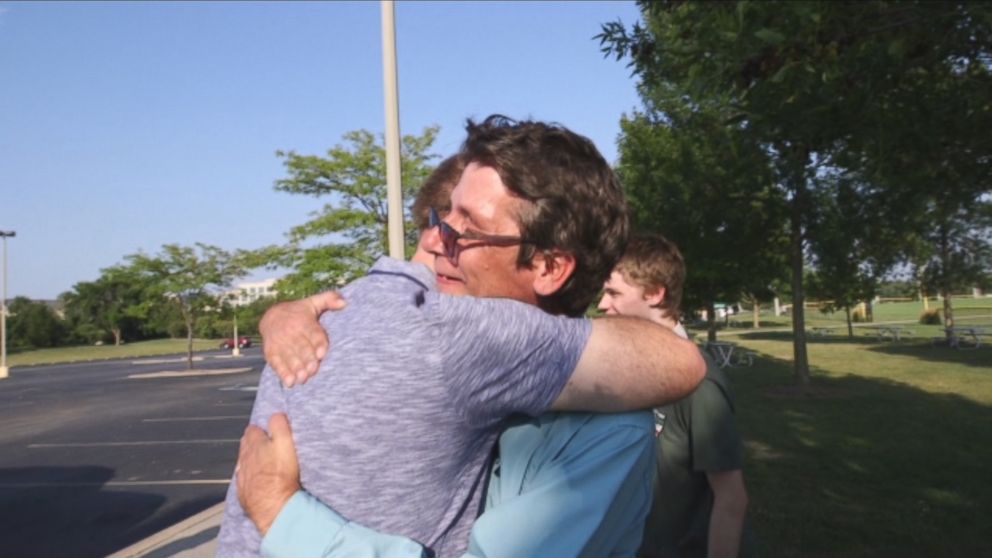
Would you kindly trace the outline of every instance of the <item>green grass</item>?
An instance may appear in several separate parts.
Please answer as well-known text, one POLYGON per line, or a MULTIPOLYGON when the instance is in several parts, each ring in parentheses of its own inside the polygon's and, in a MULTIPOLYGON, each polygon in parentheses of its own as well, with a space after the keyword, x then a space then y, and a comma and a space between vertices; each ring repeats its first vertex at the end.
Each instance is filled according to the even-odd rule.
POLYGON ((791 336, 786 332, 754 332, 739 335, 734 340, 760 355, 753 368, 729 369, 738 397, 738 420, 746 448, 745 475, 751 498, 750 514, 761 557, 992 556, 992 537, 987 536, 987 515, 992 503, 992 346, 969 351, 930 346, 928 342, 881 343, 863 336, 851 342, 839 336, 808 343, 814 388, 807 396, 793 389, 791 336))
MULTIPOLYGON (((187 349, 187 341, 183 339, 161 339, 129 343, 119 346, 110 345, 94 346, 80 346, 43 349, 8 354, 8 363, 10 367, 110 359, 119 358, 131 358, 162 355, 185 354, 187 349)), ((194 351, 218 348, 220 340, 210 340, 194 339, 194 351)))
MULTIPOLYGON (((921 301, 882 303, 874 306, 874 323, 854 323, 856 332, 865 335, 875 335, 866 329, 858 332, 858 328, 868 328, 881 324, 896 322, 913 329, 913 333, 937 336, 943 332, 940 326, 926 326, 919 329, 915 328, 923 309, 921 301)), ((980 298, 962 297, 953 299, 953 307, 955 311, 955 319, 958 325, 981 324, 992 326, 992 298, 980 298)), ((807 307, 805 315, 807 328, 816 327, 836 327, 838 334, 846 334, 846 317, 843 311, 824 313, 814 307, 807 307)), ((763 308, 760 317, 761 328, 784 328, 791 329, 791 316, 773 316, 769 309, 763 308)), ((743 308, 741 314, 731 317, 731 326, 723 329, 727 334, 751 329, 752 317, 750 308, 743 308)), ((929 306, 930 310, 942 308, 942 302, 932 300, 929 306)))

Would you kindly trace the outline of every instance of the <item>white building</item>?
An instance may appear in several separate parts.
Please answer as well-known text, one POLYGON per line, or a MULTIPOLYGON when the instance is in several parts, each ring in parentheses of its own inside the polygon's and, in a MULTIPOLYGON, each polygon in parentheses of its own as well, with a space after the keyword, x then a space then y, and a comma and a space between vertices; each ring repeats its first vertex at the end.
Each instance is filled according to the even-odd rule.
POLYGON ((273 287, 278 279, 266 279, 261 281, 236 283, 231 291, 225 293, 229 296, 232 303, 238 306, 245 306, 265 297, 275 297, 278 293, 273 287))

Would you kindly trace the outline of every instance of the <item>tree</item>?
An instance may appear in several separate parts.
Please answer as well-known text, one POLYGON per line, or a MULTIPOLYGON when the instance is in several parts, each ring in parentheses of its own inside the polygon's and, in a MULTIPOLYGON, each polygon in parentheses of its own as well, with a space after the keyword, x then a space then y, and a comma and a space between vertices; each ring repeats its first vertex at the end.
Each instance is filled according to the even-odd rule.
MULTIPOLYGON (((776 181, 789 205, 790 254, 795 374, 800 386, 810 383, 804 319, 804 269, 812 204, 811 184, 823 168, 840 167, 853 160, 893 160, 896 153, 887 149, 867 150, 867 145, 886 147, 879 139, 891 136, 885 127, 900 119, 906 123, 936 108, 931 103, 912 104, 915 95, 936 90, 926 74, 946 75, 949 69, 961 68, 980 73, 975 64, 989 68, 989 22, 992 9, 985 3, 865 2, 854 3, 818 2, 641 2, 645 22, 628 29, 618 22, 604 25, 601 37, 605 52, 629 58, 644 91, 701 106, 715 103, 737 113, 726 121, 765 147, 776 173, 776 181)), ((988 93, 983 80, 972 80, 962 88, 973 90, 969 97, 977 100, 988 93)))
POLYGON ((807 274, 810 292, 827 303, 821 306, 822 312, 845 311, 849 337, 853 338, 853 331, 851 310, 857 303, 874 299, 882 281, 902 257, 906 249, 904 237, 910 230, 905 220, 897 217, 903 210, 885 196, 885 190, 874 185, 861 182, 858 176, 839 172, 824 172, 812 182, 811 197, 814 201, 808 227, 809 253, 815 273, 807 274))
POLYGON ((140 328, 140 319, 146 315, 143 294, 148 285, 142 283, 140 275, 128 266, 114 266, 101 271, 100 278, 91 282, 80 282, 74 285, 72 290, 61 296, 64 306, 67 320, 72 324, 75 332, 86 341, 91 342, 101 339, 108 334, 112 336, 115 346, 119 346, 124 338, 126 332, 133 336, 137 334, 140 328))
MULTIPOLYGON (((385 173, 385 150, 370 131, 358 130, 345 134, 346 146, 337 145, 328 151, 326 157, 298 154, 292 151, 276 153, 283 158, 288 177, 277 180, 275 190, 330 200, 321 210, 314 212, 311 220, 289 231, 290 244, 282 247, 270 247, 261 251, 262 259, 295 270, 278 283, 281 296, 297 297, 314 293, 333 285, 339 285, 363 274, 375 260, 386 252, 387 199, 385 173), (316 240, 324 243, 306 243, 316 240)), ((402 179, 404 200, 408 212, 413 195, 432 170, 430 161, 438 156, 430 152, 438 131, 438 127, 428 127, 418 136, 404 136, 402 143, 402 179)), ((409 246, 415 243, 415 231, 408 227, 406 232, 409 246)))
POLYGON ((684 302, 685 308, 706 308, 709 340, 716 338, 715 303, 734 302, 746 297, 767 299, 769 284, 782 273, 785 233, 782 226, 784 205, 774 188, 767 158, 757 145, 746 143, 736 130, 726 128, 716 110, 691 110, 672 101, 646 99, 647 111, 621 121, 620 162, 617 170, 625 186, 636 228, 662 233, 678 245, 687 263, 684 302))
POLYGON ((46 348, 56 346, 60 344, 65 334, 64 325, 51 308, 46 303, 33 301, 25 297, 16 297, 6 306, 9 313, 7 331, 12 348, 46 348))
POLYGON ((207 309, 218 305, 215 293, 211 292, 210 287, 221 288, 229 285, 231 281, 244 274, 244 265, 239 255, 233 255, 215 246, 198 243, 193 247, 185 247, 173 244, 164 245, 160 254, 156 256, 149 256, 143 253, 132 254, 126 257, 135 272, 148 280, 150 287, 146 292, 149 304, 168 304, 178 310, 183 319, 187 340, 187 367, 193 369, 193 336, 197 317, 207 309))

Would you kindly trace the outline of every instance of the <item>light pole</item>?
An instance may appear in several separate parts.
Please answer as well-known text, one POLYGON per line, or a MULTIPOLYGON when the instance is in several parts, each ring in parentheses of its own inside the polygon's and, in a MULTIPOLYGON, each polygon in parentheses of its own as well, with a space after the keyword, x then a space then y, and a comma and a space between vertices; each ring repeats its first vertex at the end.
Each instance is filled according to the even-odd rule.
POLYGON ((0 300, 0 379, 9 377, 9 369, 6 363, 6 327, 7 305, 7 238, 16 236, 16 231, 0 231, 0 236, 3 240, 3 251, 2 274, 3 278, 2 297, 0 300))
POLYGON ((381 0, 381 14, 383 57, 385 111, 386 118, 385 139, 387 186, 387 219, 388 253, 391 258, 404 259, 404 243, 401 175, 401 139, 399 125, 398 80, 397 75, 395 29, 395 13, 393 0, 381 0))

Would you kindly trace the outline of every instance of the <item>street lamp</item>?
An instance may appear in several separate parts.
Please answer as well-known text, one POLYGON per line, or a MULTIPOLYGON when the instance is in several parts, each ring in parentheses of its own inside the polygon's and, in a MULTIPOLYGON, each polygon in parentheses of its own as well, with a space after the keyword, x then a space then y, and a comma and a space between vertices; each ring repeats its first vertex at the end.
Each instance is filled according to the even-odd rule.
POLYGON ((6 363, 6 327, 7 305, 7 238, 16 236, 16 231, 0 231, 0 236, 3 240, 3 251, 2 274, 3 278, 2 297, 0 300, 0 379, 9 377, 9 369, 6 363))

